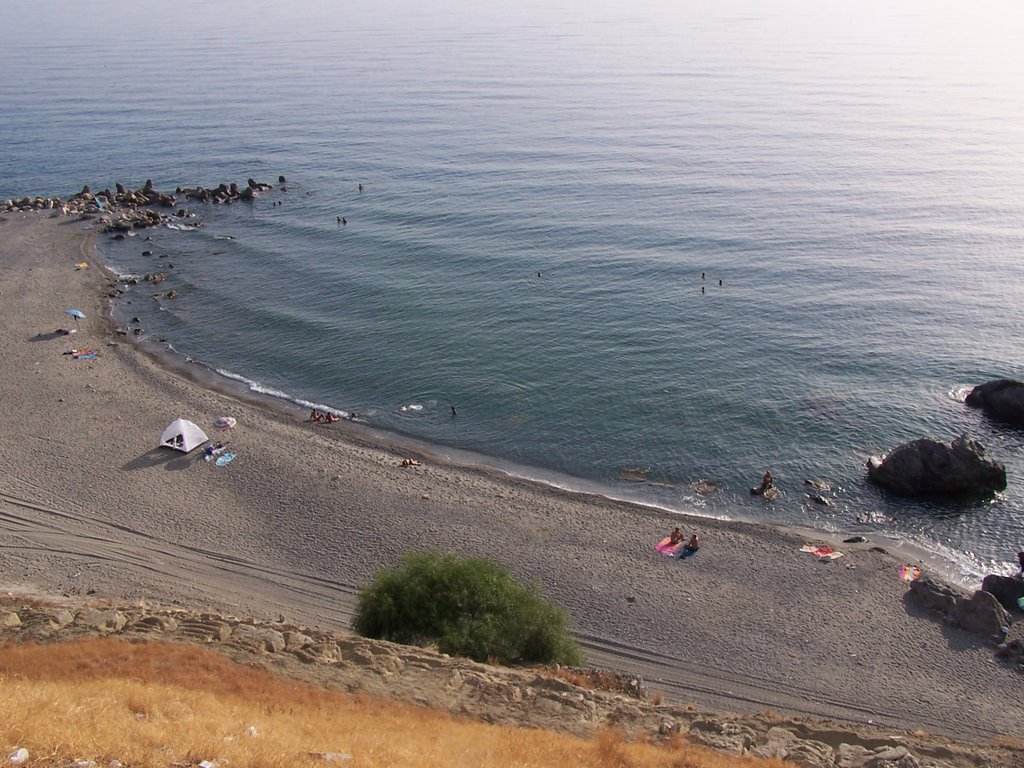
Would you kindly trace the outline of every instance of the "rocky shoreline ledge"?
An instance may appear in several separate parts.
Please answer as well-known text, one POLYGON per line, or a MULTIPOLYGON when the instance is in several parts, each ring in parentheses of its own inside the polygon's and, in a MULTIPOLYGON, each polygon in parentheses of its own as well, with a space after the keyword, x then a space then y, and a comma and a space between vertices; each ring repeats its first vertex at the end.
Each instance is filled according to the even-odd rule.
MULTIPOLYGON (((81 219, 97 218, 103 231, 124 233, 132 230, 158 226, 167 220, 191 218, 195 215, 183 207, 168 216, 155 208, 172 209, 178 204, 178 197, 203 203, 230 204, 237 202, 253 202, 258 194, 274 189, 273 185, 249 178, 244 187, 234 182, 220 184, 211 188, 200 186, 175 189, 173 194, 156 190, 151 180, 147 180, 142 188, 132 190, 117 182, 113 191, 108 188, 94 193, 88 185, 83 186, 82 190, 65 200, 59 197, 27 196, 0 201, 0 213, 11 213, 50 210, 61 216, 76 216, 81 219)), ((284 175, 278 177, 278 182, 286 191, 284 175)))
POLYGON ((694 707, 662 704, 656 691, 648 691, 642 679, 600 671, 494 667, 417 648, 290 624, 283 620, 271 622, 140 603, 130 605, 104 599, 63 596, 37 597, 9 592, 0 596, 0 644, 63 642, 85 637, 117 637, 133 641, 190 643, 206 646, 240 663, 255 664, 292 679, 404 701, 487 722, 553 730, 587 737, 608 726, 623 730, 631 739, 666 740, 677 734, 722 753, 781 759, 815 768, 1017 768, 1024 763, 1024 747, 1009 744, 965 745, 915 732, 853 726, 832 721, 781 717, 768 714, 745 716, 700 711, 694 707))

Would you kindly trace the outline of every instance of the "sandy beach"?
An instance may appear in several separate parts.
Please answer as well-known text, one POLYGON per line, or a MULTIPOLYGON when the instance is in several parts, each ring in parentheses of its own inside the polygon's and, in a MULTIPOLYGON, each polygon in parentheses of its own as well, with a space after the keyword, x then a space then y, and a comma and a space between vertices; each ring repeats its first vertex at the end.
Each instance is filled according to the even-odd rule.
POLYGON ((409 549, 434 549, 493 559, 540 585, 545 595, 566 608, 592 665, 642 674, 650 688, 673 700, 730 711, 776 711, 923 730, 973 740, 1024 735, 1024 677, 993 659, 993 647, 980 638, 936 623, 905 600, 907 586, 896 577, 899 562, 874 543, 835 544, 846 556, 822 562, 799 550, 806 538, 769 527, 674 516, 666 512, 560 491, 421 455, 421 466, 401 467, 404 453, 355 425, 308 423, 303 413, 209 388, 186 369, 173 372, 117 334, 104 315, 109 278, 98 268, 86 222, 43 213, 0 216, 0 359, 0 590, 89 593, 299 622, 324 629, 348 629, 358 587, 409 549), (163 427, 178 416, 191 419, 238 455, 224 468, 157 445, 163 427), (703 545, 697 556, 681 561, 657 556, 653 545, 675 525, 700 534, 703 545), (86 313, 73 337, 52 334, 58 326, 73 326, 68 307, 86 313), (220 433, 211 426, 223 414, 238 419, 235 429, 220 433), (91 347, 98 357, 74 360, 63 352, 91 347))

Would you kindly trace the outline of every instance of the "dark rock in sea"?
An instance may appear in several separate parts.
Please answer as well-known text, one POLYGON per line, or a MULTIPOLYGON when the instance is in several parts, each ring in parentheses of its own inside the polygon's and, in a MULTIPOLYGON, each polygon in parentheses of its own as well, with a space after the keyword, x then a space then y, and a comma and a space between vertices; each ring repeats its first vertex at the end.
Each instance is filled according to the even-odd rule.
POLYGON ((1019 427, 1024 427, 1024 382, 1007 379, 1000 379, 991 381, 974 387, 964 400, 967 405, 980 408, 992 419, 1019 427))
POLYGON ((984 577, 982 584, 982 590, 993 595, 1002 606, 1008 610, 1019 610, 1018 600, 1024 596, 1024 578, 1018 576, 1012 577, 991 574, 984 577))
POLYGON ((119 183, 115 183, 115 188, 119 196, 120 195, 124 195, 127 193, 127 189, 122 184, 118 182, 119 183))
POLYGON ((247 180, 247 184, 250 189, 257 189, 259 185, 255 181, 254 179, 250 178, 248 179, 247 180))
POLYGON ((968 435, 963 435, 948 444, 927 437, 901 445, 884 457, 873 456, 866 461, 870 480, 900 496, 946 495, 951 496, 980 496, 1005 489, 1007 484, 1005 467, 987 455, 983 446, 968 435))
POLYGON ((91 194, 91 190, 89 186, 88 185, 84 185, 80 193, 79 192, 79 196, 83 196, 87 194, 91 194))
POLYGON ((152 256, 154 253, 150 250, 145 250, 142 252, 142 256, 152 256))
POLYGON ((284 175, 279 175, 278 180, 279 183, 282 184, 286 183, 286 179, 284 175))
POLYGON ((248 202, 252 202, 255 198, 254 187, 250 186, 244 188, 239 195, 239 199, 248 202))

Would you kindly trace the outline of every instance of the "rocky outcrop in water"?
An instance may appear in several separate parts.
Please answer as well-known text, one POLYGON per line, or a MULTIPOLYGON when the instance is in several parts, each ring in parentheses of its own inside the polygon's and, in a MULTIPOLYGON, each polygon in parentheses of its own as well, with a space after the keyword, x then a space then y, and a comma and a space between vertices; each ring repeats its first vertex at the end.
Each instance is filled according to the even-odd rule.
POLYGON ((992 419, 1001 422, 1024 428, 1024 382, 1007 379, 1000 379, 991 381, 974 387, 965 399, 965 403, 970 406, 980 408, 992 419))
POLYGON ((1004 466, 987 455, 983 446, 971 437, 964 435, 947 444, 929 437, 901 445, 884 457, 873 456, 867 460, 868 477, 875 483, 900 496, 922 496, 935 495, 958 496, 983 496, 1006 488, 1006 472, 1004 466))
MULTIPOLYGON (((82 190, 66 200, 56 197, 27 196, 0 201, 0 212, 21 212, 51 210, 60 215, 73 215, 85 218, 97 217, 102 230, 123 233, 133 229, 156 226, 164 222, 164 216, 154 208, 173 208, 177 201, 176 195, 183 195, 188 199, 206 202, 229 204, 235 201, 253 202, 259 193, 272 189, 272 185, 249 178, 243 188, 236 183, 223 183, 211 190, 204 187, 179 188, 172 194, 157 190, 151 180, 147 180, 141 189, 132 190, 117 182, 113 191, 108 188, 94 193, 88 185, 83 186, 82 190)), ((179 218, 190 217, 189 213, 182 209, 173 214, 179 218)))

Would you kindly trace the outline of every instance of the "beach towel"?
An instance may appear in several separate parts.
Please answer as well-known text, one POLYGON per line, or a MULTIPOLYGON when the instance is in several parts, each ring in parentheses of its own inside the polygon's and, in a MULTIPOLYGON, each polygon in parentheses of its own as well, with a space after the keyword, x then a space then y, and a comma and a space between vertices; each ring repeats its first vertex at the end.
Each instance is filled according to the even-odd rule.
POLYGON ((804 544, 801 548, 801 552, 806 552, 812 554, 816 559, 823 560, 831 560, 843 557, 843 553, 837 551, 827 546, 818 546, 811 544, 804 544))
POLYGON ((227 452, 220 456, 214 461, 217 466, 224 466, 226 465, 236 458, 236 454, 232 452, 227 452))
POLYGON ((680 541, 675 544, 671 544, 671 537, 665 537, 655 547, 656 552, 669 557, 673 556, 683 547, 685 543, 684 541, 680 541))
POLYGON ((72 359, 90 359, 99 356, 97 351, 90 349, 72 349, 62 354, 72 357, 72 359))
POLYGON ((903 565, 899 567, 899 575, 901 580, 909 582, 920 578, 922 572, 919 566, 903 565))

